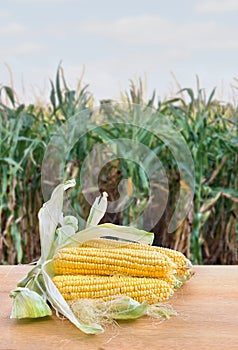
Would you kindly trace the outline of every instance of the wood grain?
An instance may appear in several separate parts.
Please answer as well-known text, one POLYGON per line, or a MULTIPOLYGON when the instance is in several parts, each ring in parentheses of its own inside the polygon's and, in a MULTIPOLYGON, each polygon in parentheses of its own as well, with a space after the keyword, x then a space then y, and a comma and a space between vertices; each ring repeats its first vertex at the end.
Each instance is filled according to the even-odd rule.
POLYGON ((29 266, 0 266, 0 350, 43 349, 78 349, 82 350, 87 349, 99 350, 118 349, 122 350, 127 349, 141 350, 166 349, 190 350, 195 349, 213 349, 218 350, 223 349, 238 350, 238 266, 198 266, 194 268, 196 275, 174 295, 171 302, 179 315, 161 323, 146 317, 131 322, 120 322, 118 326, 109 326, 103 334, 95 336, 91 335, 85 335, 67 320, 60 320, 56 316, 35 320, 13 320, 9 318, 12 302, 8 295, 10 290, 14 289, 18 280, 24 276, 29 269, 29 266))

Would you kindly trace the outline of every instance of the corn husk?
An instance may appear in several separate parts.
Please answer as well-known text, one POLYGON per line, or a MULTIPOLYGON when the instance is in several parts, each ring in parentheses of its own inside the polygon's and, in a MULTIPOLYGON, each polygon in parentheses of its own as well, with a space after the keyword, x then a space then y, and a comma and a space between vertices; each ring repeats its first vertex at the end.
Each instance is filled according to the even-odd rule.
POLYGON ((19 287, 9 294, 14 300, 11 314, 9 318, 36 318, 41 317, 50 316, 52 313, 50 308, 42 296, 28 288, 23 288, 19 287))
POLYGON ((96 198, 95 202, 94 203, 91 208, 87 222, 86 226, 88 227, 97 226, 105 214, 107 207, 107 200, 108 194, 105 192, 103 192, 103 195, 96 198))
POLYGON ((68 304, 62 296, 52 281, 53 274, 53 270, 51 264, 51 260, 43 264, 42 268, 42 272, 47 298, 51 305, 55 310, 57 314, 62 314, 67 318, 79 329, 83 332, 87 334, 98 334, 103 332, 105 330, 98 324, 91 324, 90 326, 80 323, 79 319, 75 315, 68 304))
POLYGON ((63 201, 63 197, 64 191, 71 187, 75 186, 75 180, 71 180, 63 184, 58 185, 54 190, 51 196, 50 200, 43 204, 42 208, 40 210, 38 215, 39 221, 39 225, 41 248, 41 254, 40 263, 46 261, 50 256, 51 252, 51 248, 53 244, 54 240, 55 232, 59 222, 62 211, 63 201))
POLYGON ((72 226, 75 232, 78 230, 78 219, 75 217, 71 215, 70 215, 63 217, 63 221, 62 226, 66 225, 68 226, 72 226))

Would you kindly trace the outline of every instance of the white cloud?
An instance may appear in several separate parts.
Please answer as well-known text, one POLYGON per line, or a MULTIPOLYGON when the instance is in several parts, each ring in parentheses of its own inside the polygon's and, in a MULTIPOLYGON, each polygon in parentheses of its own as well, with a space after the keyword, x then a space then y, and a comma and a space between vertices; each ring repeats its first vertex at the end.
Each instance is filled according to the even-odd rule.
POLYGON ((200 2, 195 6, 195 10, 200 13, 218 13, 231 12, 238 11, 238 1, 236 0, 212 0, 208 1, 200 2))
POLYGON ((13 23, 5 24, 0 24, 0 37, 7 37, 12 36, 14 37, 21 34, 26 32, 26 27, 23 25, 17 23, 11 22, 13 23))
MULTIPOLYGON (((92 58, 85 63, 85 71, 82 82, 90 84, 89 88, 97 99, 110 98, 119 98, 120 92, 128 88, 129 84, 129 79, 136 79, 140 77, 146 77, 150 83, 151 78, 160 80, 164 73, 166 66, 166 73, 171 81, 168 64, 172 65, 178 61, 184 60, 188 61, 188 53, 183 50, 174 50, 172 49, 165 52, 151 54, 146 52, 138 54, 139 53, 126 53, 123 55, 114 55, 95 60, 92 58)), ((75 85, 83 70, 83 65, 69 65, 63 62, 63 66, 65 70, 65 75, 69 81, 73 82, 73 86, 77 86, 75 85)))
POLYGON ((43 3, 42 4, 61 3, 67 3, 67 0, 10 0, 11 3, 22 4, 32 4, 32 5, 37 3, 39 4, 43 3))
POLYGON ((141 16, 139 17, 131 17, 119 19, 115 21, 90 21, 83 23, 79 26, 78 30, 81 35, 90 35, 97 36, 111 40, 115 43, 126 45, 136 48, 136 46, 142 49, 150 48, 152 50, 167 47, 179 48, 200 49, 238 49, 238 42, 236 32, 233 27, 224 26, 220 23, 213 21, 188 21, 184 22, 178 21, 172 21, 168 19, 157 16, 141 16))
MULTIPOLYGON (((236 67, 235 58, 238 54, 237 25, 224 21, 217 22, 216 17, 197 16, 194 21, 192 17, 183 18, 166 18, 152 14, 148 15, 125 17, 109 20, 101 18, 92 19, 92 14, 85 15, 84 20, 65 17, 65 21, 61 20, 60 16, 49 21, 45 21, 45 25, 40 29, 31 22, 23 21, 29 28, 17 23, 11 16, 5 24, 0 19, 0 37, 2 42, 1 55, 18 74, 16 81, 24 77, 26 92, 31 91, 28 86, 46 86, 46 96, 49 97, 49 76, 54 80, 57 65, 62 58, 67 81, 74 87, 82 72, 83 64, 87 67, 83 81, 90 84, 90 89, 98 99, 118 97, 120 92, 129 86, 129 79, 146 76, 151 88, 156 88, 158 93, 162 94, 167 90, 171 81, 170 70, 174 72, 183 86, 192 86, 196 72, 201 78, 206 87, 217 85, 223 76, 228 82, 236 73, 236 67), (6 42, 2 40, 5 36, 6 42)), ((16 3, 62 3, 66 0, 9 0, 16 3)), ((34 6, 29 6, 29 16, 31 10, 35 10, 34 6)), ((228 0, 224 0, 224 5, 231 2, 228 0)), ((24 5, 18 7, 24 10, 24 5)))
POLYGON ((123 18, 113 21, 97 21, 95 20, 86 22, 80 25, 80 29, 86 33, 105 37, 120 41, 127 44, 135 44, 144 45, 148 43, 148 45, 159 42, 166 42, 169 29, 170 22, 167 20, 157 16, 141 16, 139 17, 131 17, 123 18), (160 30, 163 29, 164 31, 162 37, 160 30))
MULTIPOLYGON (((46 51, 47 47, 46 45, 38 44, 34 42, 23 42, 20 44, 18 44, 14 46, 6 48, 5 50, 8 56, 9 55, 31 55, 41 53, 45 51, 46 51)), ((4 50, 3 51, 4 53, 4 50)))
POLYGON ((0 10, 0 20, 7 19, 10 17, 10 13, 8 11, 0 10))

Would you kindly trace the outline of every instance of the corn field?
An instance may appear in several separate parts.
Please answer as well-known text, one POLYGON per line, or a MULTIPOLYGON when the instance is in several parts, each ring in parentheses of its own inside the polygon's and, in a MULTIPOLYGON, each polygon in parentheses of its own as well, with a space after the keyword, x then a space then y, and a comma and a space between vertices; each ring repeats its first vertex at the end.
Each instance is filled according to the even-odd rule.
MULTIPOLYGON (((125 109, 130 110, 134 104, 141 104, 153 108, 172 122, 182 134, 189 148, 195 164, 195 192, 192 206, 186 219, 174 233, 168 233, 168 228, 179 186, 179 174, 176 162, 172 160, 168 147, 148 132, 138 132, 139 141, 154 151, 162 163, 168 177, 169 197, 164 213, 152 230, 155 234, 155 244, 176 249, 186 254, 196 264, 238 264, 238 137, 237 133, 238 115, 237 106, 230 103, 223 104, 214 98, 214 90, 208 98, 203 90, 194 91, 188 88, 182 90, 175 99, 159 101, 154 93, 149 99, 145 98, 142 83, 131 82, 129 89, 121 94, 121 101, 125 109)), ((44 106, 34 104, 24 105, 19 102, 14 91, 9 86, 1 86, 0 95, 1 138, 0 177, 0 264, 30 263, 40 257, 39 231, 37 213, 43 202, 41 187, 41 166, 46 148, 57 127, 63 125, 73 115, 85 109, 93 109, 95 104, 94 99, 87 86, 80 86, 74 90, 68 87, 62 68, 58 68, 55 82, 51 82, 50 102, 44 106)), ((136 164, 120 159, 108 163, 101 171, 98 183, 100 190, 108 192, 110 201, 117 200, 119 195, 118 185, 122 179, 127 179, 128 191, 131 198, 130 204, 123 212, 107 213, 103 221, 124 225, 128 225, 136 219, 145 207, 149 191, 149 181, 136 164)), ((78 179, 83 162, 96 143, 104 143, 109 139, 126 138, 133 130, 127 130, 119 124, 101 126, 86 134, 84 138, 76 144, 69 154, 65 170, 68 178, 75 177, 78 185, 71 193, 71 205, 85 221, 89 213, 90 206, 84 198, 78 179)), ((113 101, 103 99, 100 103, 100 109, 107 108, 109 101, 113 107, 113 101)), ((90 195, 95 199, 95 192, 90 195)), ((119 112, 112 109, 111 113, 119 112)))

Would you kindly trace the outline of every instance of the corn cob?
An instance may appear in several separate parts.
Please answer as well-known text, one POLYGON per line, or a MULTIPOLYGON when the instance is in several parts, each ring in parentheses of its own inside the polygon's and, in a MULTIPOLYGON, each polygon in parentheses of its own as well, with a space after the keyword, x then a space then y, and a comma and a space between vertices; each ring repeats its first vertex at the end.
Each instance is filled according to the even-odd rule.
POLYGON ((176 275, 175 275, 177 280, 181 281, 183 283, 190 279, 194 274, 194 272, 190 269, 187 270, 183 269, 179 269, 176 271, 176 275))
POLYGON ((102 249, 83 247, 78 247, 76 248, 63 248, 57 252, 53 259, 53 267, 55 275, 75 275, 79 274, 84 275, 126 275, 138 277, 163 277, 175 272, 175 266, 168 257, 155 251, 128 249, 130 248, 120 249, 108 249, 104 248, 102 249))
POLYGON ((145 250, 149 251, 158 252, 163 255, 169 257, 176 265, 178 270, 179 269, 184 269, 186 270, 192 267, 191 263, 182 253, 172 249, 162 247, 152 246, 130 242, 125 242, 109 239, 97 238, 99 239, 95 239, 87 241, 80 245, 81 247, 102 248, 108 248, 106 249, 113 248, 127 248, 139 250, 145 250))
POLYGON ((154 247, 156 250, 162 254, 164 254, 167 256, 176 264, 178 270, 179 269, 184 269, 186 270, 191 268, 192 266, 191 262, 180 252, 172 249, 161 247, 154 247))
POLYGON ((75 300, 81 298, 102 299, 106 301, 118 296, 128 296, 139 302, 147 301, 150 304, 167 301, 173 293, 173 291, 165 281, 155 278, 142 278, 126 276, 102 276, 92 275, 88 276, 80 275, 64 275, 53 277, 53 281, 56 286, 66 301, 75 300))
POLYGON ((168 283, 168 285, 173 289, 171 290, 175 290, 179 288, 180 288, 185 280, 180 280, 182 279, 177 278, 177 275, 170 274, 166 275, 167 276, 160 278, 163 280, 168 283))

